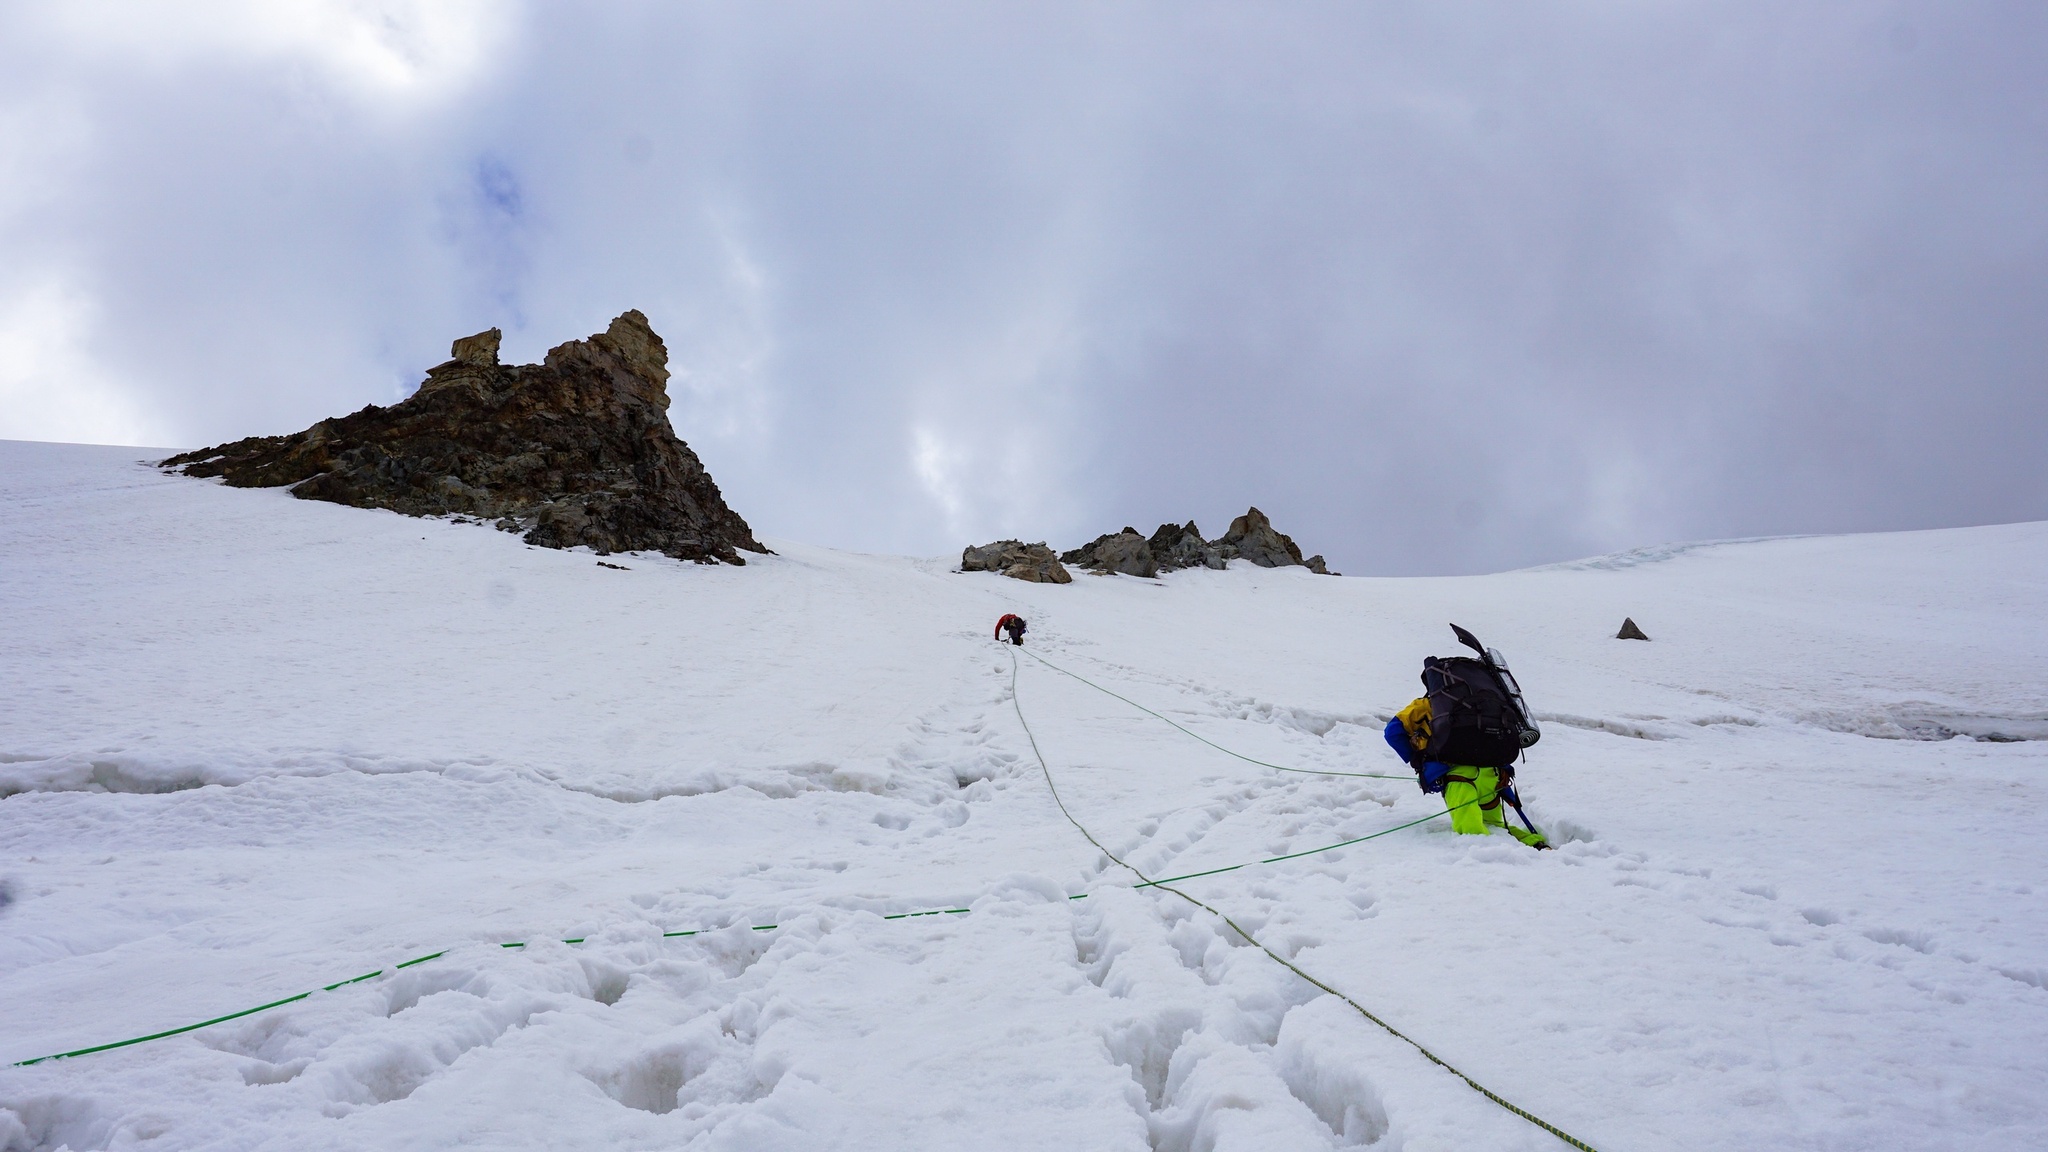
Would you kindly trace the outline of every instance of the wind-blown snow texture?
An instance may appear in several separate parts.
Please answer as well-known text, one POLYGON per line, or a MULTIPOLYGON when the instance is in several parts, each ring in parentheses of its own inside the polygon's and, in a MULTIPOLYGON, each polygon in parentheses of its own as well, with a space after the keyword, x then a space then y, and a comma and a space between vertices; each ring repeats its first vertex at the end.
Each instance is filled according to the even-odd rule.
MULTIPOLYGON (((1546 1149, 1559 1147, 1167 893, 1136 892, 1059 817, 1011 707, 1009 657, 988 635, 1002 611, 1027 615, 1033 649, 1250 756, 1309 768, 1400 772, 1377 732, 1457 621, 1508 653, 1547 730, 1523 774, 1531 813, 1561 844, 1552 854, 1428 825, 1343 850, 1188 882, 1193 892, 1488 1085, 1608 1152, 1659 1149, 2041 1149, 2048 1138, 2048 862, 2038 816, 2048 792, 2048 525, 1751 542, 1480 578, 1368 580, 1248 567, 1034 586, 924 560, 837 553, 785 541, 744 569, 532 549, 499 532, 157 475, 127 449, 0 443, 0 854, 0 1060, 17 1060, 178 1026, 447 948, 445 958, 239 1021, 120 1051, 0 1072, 0 1146, 93 1148, 1316 1149, 1546 1149), (885 922, 880 915, 950 905, 973 914, 885 922), (1611 640, 1625 614, 1656 640, 1611 640)), ((1278 775, 1225 756, 1026 658, 1019 695, 1068 803, 1104 842, 1155 875, 1195 871, 1360 836, 1440 806, 1403 782, 1278 775)))

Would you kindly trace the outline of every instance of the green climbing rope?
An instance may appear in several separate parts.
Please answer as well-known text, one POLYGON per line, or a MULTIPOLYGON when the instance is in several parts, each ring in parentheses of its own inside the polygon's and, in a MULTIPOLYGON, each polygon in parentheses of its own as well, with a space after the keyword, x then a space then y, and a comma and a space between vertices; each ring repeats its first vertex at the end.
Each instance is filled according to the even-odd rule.
MULTIPOLYGON (((331 992, 443 957, 449 951, 445 949, 366 973, 254 1007, 171 1029, 119 1041, 18 1061, 12 1066, 21 1067, 108 1051, 184 1034, 305 1000, 317 992, 331 992)), ((1355 838, 1299 852, 1156 880, 1145 879, 1135 887, 1158 887, 1187 880, 1230 872, 1257 865, 1270 864, 1335 850, 1391 834, 1445 816, 1448 810, 1355 838)), ((1242 755, 1187 730, 1168 718, 1041 659, 1048 667, 1086 683, 1152 715, 1220 751, 1247 762, 1284 771, 1323 774, 1366 776, 1360 773, 1318 773, 1269 764, 1242 755)), ((891 921, 933 916, 960 915, 970 912, 968 908, 953 907, 882 915, 881 919, 891 921)), ((663 938, 686 938, 729 929, 689 929, 661 933, 663 938)), ((782 927, 779 923, 748 926, 751 931, 771 931, 782 927)), ((502 942, 499 947, 506 949, 524 948, 530 944, 526 941, 502 942)), ((575 945, 587 942, 587 937, 562 938, 559 943, 575 945)), ((1092 893, 1083 892, 1069 897, 1070 900, 1087 899, 1092 893)), ((1014 704, 1016 669, 1013 650, 1013 700, 1014 704)), ((1375 777, 1394 779, 1408 779, 1404 777, 1375 777)), ((1042 771, 1045 764, 1040 756, 1042 771)), ((1034 738, 1033 749, 1038 751, 1034 738)))
POLYGON ((1220 874, 1258 865, 1271 864, 1331 851, 1384 836, 1440 818, 1457 809, 1480 803, 1480 799, 1476 797, 1417 819, 1366 835, 1333 844, 1268 858, 1146 882, 1134 886, 1139 888, 1220 874))
MULTIPOLYGON (((448 949, 444 949, 353 977, 257 1006, 194 1023, 138 1037, 17 1061, 10 1066, 21 1067, 108 1051, 184 1034, 214 1025, 231 1021, 308 999, 317 991, 330 992, 447 956, 448 949)), ((932 916, 967 914, 969 908, 944 908, 884 915, 880 918, 889 921, 932 916)), ((690 937, 728 929, 694 929, 661 933, 663 938, 690 937)), ((526 948, 530 941, 512 941, 499 944, 502 949, 526 948)), ((779 928, 780 924, 750 925, 752 931, 769 931, 779 928)), ((588 941, 586 936, 558 940, 564 944, 581 944, 588 941)))
MULTIPOLYGON (((49 1061, 99 1053, 187 1033, 217 1024, 242 1018, 309 998, 316 990, 308 990, 276 1001, 198 1022, 138 1037, 15 1062, 12 1066, 25 1067, 49 1061)), ((387 974, 385 969, 378 970, 323 986, 316 991, 334 991, 346 986, 366 981, 387 974)), ((407 968, 445 956, 447 949, 393 965, 390 971, 407 968)))
POLYGON ((1348 777, 1413 781, 1413 776, 1303 769, 1274 764, 1249 757, 1211 741, 1161 713, 1077 674, 1056 665, 1033 651, 1027 653, 1047 667, 1102 692, 1166 723, 1181 732, 1229 756, 1259 766, 1283 772, 1348 777))
POLYGON ((1318 989, 1337 997, 1384 1031, 1414 1048, 1428 1060, 1456 1076, 1487 1099, 1582 1152, 1597 1152, 1591 1146, 1554 1125, 1506 1100, 1366 1008, 1355 999, 1310 974, 1290 960, 1276 952, 1218 909, 1169 885, 1176 880, 1187 877, 1154 880, 1112 852, 1072 815, 1059 794, 1042 751, 1023 712, 1017 686, 1019 664, 1013 647, 1011 692, 1013 707, 1038 762, 1049 791, 1062 814, 1079 832, 1107 858, 1139 878, 1141 887, 1153 887, 1172 894, 1216 916, 1247 942, 1318 989))

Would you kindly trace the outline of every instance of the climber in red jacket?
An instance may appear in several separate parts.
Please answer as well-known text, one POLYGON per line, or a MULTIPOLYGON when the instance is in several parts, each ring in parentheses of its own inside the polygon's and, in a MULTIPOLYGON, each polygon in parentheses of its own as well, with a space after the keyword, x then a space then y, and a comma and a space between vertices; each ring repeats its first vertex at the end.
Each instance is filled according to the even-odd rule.
POLYGON ((1001 639, 1003 633, 1007 631, 1011 643, 1021 647, 1027 627, 1025 619, 1013 614, 1006 614, 997 621, 994 638, 1001 639))

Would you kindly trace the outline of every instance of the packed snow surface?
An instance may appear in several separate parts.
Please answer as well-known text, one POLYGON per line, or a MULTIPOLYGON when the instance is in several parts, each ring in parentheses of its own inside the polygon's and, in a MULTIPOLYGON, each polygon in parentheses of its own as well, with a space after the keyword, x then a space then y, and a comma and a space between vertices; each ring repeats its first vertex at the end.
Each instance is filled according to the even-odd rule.
POLYGON ((1378 729, 1416 690, 1421 657, 1454 654, 1450 620, 1506 652, 1546 730, 1521 772, 1530 813, 1558 849, 1452 834, 1442 819, 1345 848, 1176 884, 1498 1094, 1604 1151, 1789 1149, 2044 1149, 2048 1136, 2048 525, 1726 543, 1476 578, 1356 579, 1248 567, 1034 586, 932 560, 851 554, 782 541, 743 568, 535 549, 487 526, 405 518, 157 474, 131 449, 0 443, 0 1008, 0 1058, 10 1063, 179 1027, 382 969, 384 975, 198 1031, 92 1055, 0 1070, 0 1147, 22 1149, 650 1149, 1550 1149, 1562 1147, 1199 910, 1109 862, 1060 814, 1019 713, 1074 818, 1149 876, 1184 874, 1321 847, 1441 811, 1409 781, 1282 773, 1234 759, 1056 669, 1081 675, 1248 757, 1309 770, 1403 774, 1378 729), (990 639, 1004 611, 1031 621, 1021 657, 990 639), (1654 640, 1611 639, 1626 614, 1654 640))

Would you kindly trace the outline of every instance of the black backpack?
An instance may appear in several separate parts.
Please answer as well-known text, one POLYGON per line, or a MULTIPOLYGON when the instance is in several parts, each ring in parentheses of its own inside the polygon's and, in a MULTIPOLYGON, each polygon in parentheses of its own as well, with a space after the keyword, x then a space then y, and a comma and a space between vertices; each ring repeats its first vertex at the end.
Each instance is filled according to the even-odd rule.
POLYGON ((1480 657, 1426 657, 1421 677, 1431 709, 1430 737, 1421 758, 1448 764, 1503 768, 1510 767, 1523 751, 1541 738, 1513 677, 1497 650, 1484 648, 1471 633, 1453 624, 1458 640, 1480 653, 1480 657))

